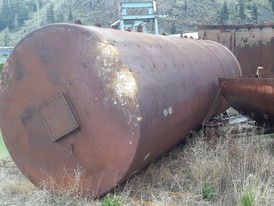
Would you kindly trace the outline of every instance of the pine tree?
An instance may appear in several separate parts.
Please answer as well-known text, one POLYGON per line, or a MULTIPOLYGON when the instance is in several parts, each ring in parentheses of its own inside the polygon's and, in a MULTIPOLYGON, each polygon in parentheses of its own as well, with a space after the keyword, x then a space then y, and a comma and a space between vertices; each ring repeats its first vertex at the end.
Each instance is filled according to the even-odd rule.
POLYGON ((171 28, 171 34, 175 34, 176 32, 176 27, 174 22, 173 21, 171 28))
POLYGON ((26 7, 23 7, 19 8, 19 11, 17 15, 18 15, 17 18, 17 22, 19 27, 23 26, 25 21, 29 19, 29 12, 27 8, 26 7))
POLYGON ((2 31, 6 28, 6 24, 2 16, 2 13, 0 16, 0 31, 2 31))
POLYGON ((63 13, 62 14, 59 10, 58 18, 58 22, 65 22, 64 16, 63 13))
POLYGON ((9 46, 9 42, 10 40, 9 36, 8 31, 5 31, 4 42, 4 46, 9 46))
POLYGON ((268 0, 269 3, 271 3, 271 6, 273 14, 274 14, 274 0, 268 0))
POLYGON ((68 15, 68 22, 72 22, 74 18, 72 12, 70 8, 68 15))
POLYGON ((239 0, 239 17, 241 20, 242 21, 246 18, 245 9, 245 1, 243 0, 239 0))
POLYGON ((55 23, 54 11, 54 7, 52 3, 51 3, 47 10, 47 22, 50 23, 55 23))
POLYGON ((220 12, 220 17, 219 22, 220 24, 224 24, 228 21, 230 13, 229 12, 229 11, 226 0, 225 0, 223 4, 222 8, 220 12))
POLYGON ((1 20, 2 18, 2 24, 4 29, 8 26, 11 12, 10 7, 9 1, 7 0, 3 0, 2 3, 2 15, 1 20))
POLYGON ((14 18, 12 15, 8 20, 8 28, 9 30, 13 30, 15 28, 15 24, 13 23, 15 23, 14 18))
POLYGON ((8 29, 11 30, 15 29, 17 25, 18 14, 19 12, 18 10, 21 8, 17 5, 21 3, 20 2, 19 0, 12 0, 14 1, 8 0, 8 6, 7 10, 8 14, 8 29))
POLYGON ((251 17, 256 23, 258 23, 258 17, 259 13, 258 9, 257 4, 254 3, 251 8, 251 13, 250 11, 251 17))

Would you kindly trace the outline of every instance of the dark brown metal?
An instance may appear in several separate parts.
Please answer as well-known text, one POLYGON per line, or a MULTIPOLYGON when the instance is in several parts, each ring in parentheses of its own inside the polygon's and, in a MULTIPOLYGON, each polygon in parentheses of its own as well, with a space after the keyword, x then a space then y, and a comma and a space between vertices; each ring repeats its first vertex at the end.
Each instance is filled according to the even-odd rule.
POLYGON ((81 180, 77 183, 81 191, 88 192, 96 196, 101 195, 113 188, 117 184, 123 182, 130 174, 146 166, 177 143, 202 123, 217 92, 219 77, 234 77, 240 75, 240 68, 236 59, 228 49, 214 42, 200 41, 153 35, 66 24, 55 24, 38 29, 27 36, 15 47, 7 62, 1 75, 0 94, 0 123, 6 144, 16 164, 34 184, 39 185, 42 180, 47 182, 54 180, 56 188, 64 189, 74 184, 76 171, 81 172, 81 180), (52 101, 41 107, 45 103, 61 93, 65 93, 72 107, 67 107, 64 100, 52 101), (73 119, 78 116, 81 127, 75 131, 77 125, 69 119, 73 119))
POLYGON ((263 73, 271 71, 273 72, 274 64, 274 26, 273 22, 268 24, 258 24, 236 25, 223 25, 219 26, 215 25, 203 25, 198 27, 199 31, 198 34, 200 39, 211 40, 218 42, 224 45, 232 51, 237 58, 241 66, 242 70, 242 74, 245 76, 255 77, 257 67, 264 67, 263 73))
POLYGON ((259 121, 261 120, 274 122, 274 109, 273 105, 274 103, 273 99, 274 91, 274 78, 220 78, 220 85, 223 90, 223 94, 225 98, 233 108, 259 121))
POLYGON ((274 27, 274 23, 260 23, 258 24, 247 24, 229 25, 199 25, 198 28, 200 30, 205 30, 209 29, 223 31, 231 30, 252 29, 262 29, 268 27, 274 27))

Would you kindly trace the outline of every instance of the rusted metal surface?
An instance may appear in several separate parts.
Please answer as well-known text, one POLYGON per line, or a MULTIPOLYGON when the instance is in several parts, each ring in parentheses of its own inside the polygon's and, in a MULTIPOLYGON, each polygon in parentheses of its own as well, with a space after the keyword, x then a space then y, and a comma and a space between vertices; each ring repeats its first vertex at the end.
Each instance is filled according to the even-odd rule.
POLYGON ((59 94, 51 100, 42 105, 39 109, 40 114, 52 140, 55 141, 61 138, 79 128, 80 126, 78 122, 77 117, 73 114, 72 109, 64 93, 60 93, 62 94, 59 94))
POLYGON ((256 74, 257 67, 264 67, 264 72, 269 71, 273 71, 274 67, 274 23, 267 24, 229 25, 218 26, 214 25, 204 25, 198 27, 200 39, 212 40, 220 43, 224 45, 232 51, 237 58, 241 66, 243 75, 246 76, 252 76, 256 74))
POLYGON ((23 39, 12 52, 1 76, 0 99, 0 124, 5 141, 16 164, 34 184, 39 185, 41 181, 55 181, 56 189, 70 187, 75 180, 75 170, 82 171, 81 179, 78 183, 79 188, 96 196, 103 194, 125 180, 132 173, 146 166, 181 140, 203 121, 218 90, 218 78, 240 76, 240 68, 236 59, 227 48, 214 42, 201 41, 120 31, 66 24, 56 24, 38 29, 23 39))
POLYGON ((254 119, 260 121, 267 121, 274 122, 274 109, 273 105, 274 103, 273 99, 274 91, 274 78, 220 78, 220 87, 222 88, 224 97, 229 103, 232 107, 244 114, 248 115, 254 119))

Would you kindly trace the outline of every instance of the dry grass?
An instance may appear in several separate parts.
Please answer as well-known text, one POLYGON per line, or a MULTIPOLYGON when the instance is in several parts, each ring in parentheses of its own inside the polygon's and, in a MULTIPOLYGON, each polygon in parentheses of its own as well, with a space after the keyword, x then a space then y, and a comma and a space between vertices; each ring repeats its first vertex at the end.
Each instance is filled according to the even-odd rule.
MULTIPOLYGON (((191 139, 184 144, 179 146, 172 151, 144 170, 134 175, 124 184, 114 190, 108 197, 109 199, 117 198, 122 205, 157 205, 161 206, 186 205, 246 206, 261 206, 274 205, 274 139, 269 135, 258 135, 258 131, 243 126, 239 126, 235 129, 230 127, 220 128, 221 134, 219 138, 212 141, 208 141, 208 137, 202 134, 193 134, 191 139), (231 135, 232 132, 238 131, 240 135, 231 135)), ((89 197, 73 196, 74 185, 69 189, 55 194, 46 190, 39 190, 32 186, 20 173, 17 168, 8 168, 0 167, 0 205, 82 205, 102 205, 102 200, 91 200, 89 197)), ((80 173, 76 171, 76 184, 80 177, 80 173)))

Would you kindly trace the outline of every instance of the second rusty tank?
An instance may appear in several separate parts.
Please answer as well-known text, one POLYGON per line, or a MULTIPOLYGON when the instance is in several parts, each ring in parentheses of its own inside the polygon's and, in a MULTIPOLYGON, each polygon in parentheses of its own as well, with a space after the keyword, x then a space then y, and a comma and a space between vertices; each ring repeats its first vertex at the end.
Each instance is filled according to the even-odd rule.
POLYGON ((234 77, 240 75, 240 67, 237 60, 227 48, 215 42, 194 40, 121 31, 67 24, 55 24, 40 28, 24 38, 14 49, 3 69, 0 86, 0 126, 8 149, 13 159, 20 169, 38 187, 42 182, 55 182, 44 186, 53 186, 57 189, 65 189, 75 184, 75 174, 82 174, 77 184, 81 191, 100 196, 128 178, 130 174, 146 166, 177 143, 183 140, 188 134, 202 123, 217 92, 219 77, 234 77))
POLYGON ((244 77, 234 78, 220 78, 220 87, 222 91, 223 96, 229 104, 232 107, 241 113, 249 116, 254 119, 260 123, 262 122, 264 123, 269 122, 274 123, 274 111, 273 107, 274 101, 273 97, 274 95, 274 74, 271 73, 267 75, 263 75, 259 78, 248 78, 244 77))

